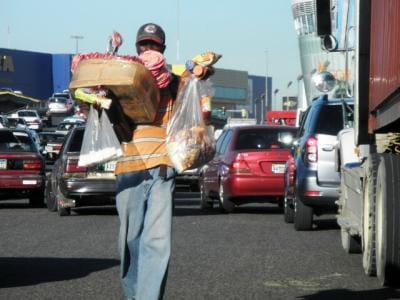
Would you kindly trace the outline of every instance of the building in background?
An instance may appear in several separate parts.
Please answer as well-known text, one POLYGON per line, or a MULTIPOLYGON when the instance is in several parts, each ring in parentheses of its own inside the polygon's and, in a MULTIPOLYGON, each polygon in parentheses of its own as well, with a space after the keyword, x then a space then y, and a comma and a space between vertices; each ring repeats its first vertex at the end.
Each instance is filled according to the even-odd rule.
POLYGON ((70 70, 71 54, 59 54, 55 55, 51 54, 0 48, 0 88, 8 88, 20 91, 27 96, 39 99, 46 99, 51 96, 53 92, 58 92, 68 88, 70 77, 70 70))

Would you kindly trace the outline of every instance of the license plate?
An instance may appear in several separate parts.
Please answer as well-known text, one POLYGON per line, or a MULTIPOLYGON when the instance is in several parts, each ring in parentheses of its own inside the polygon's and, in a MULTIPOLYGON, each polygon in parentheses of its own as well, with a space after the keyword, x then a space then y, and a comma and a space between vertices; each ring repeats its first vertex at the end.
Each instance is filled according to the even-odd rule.
POLYGON ((285 172, 284 171, 285 165, 283 164, 272 164, 272 172, 275 173, 281 174, 285 172))
POLYGON ((104 164, 104 171, 110 171, 110 172, 114 171, 116 166, 116 162, 115 161, 111 161, 104 164))
POLYGON ((36 185, 37 183, 37 181, 35 180, 24 180, 22 181, 23 185, 36 185))
POLYGON ((7 160, 5 159, 0 159, 0 169, 7 169, 7 160))

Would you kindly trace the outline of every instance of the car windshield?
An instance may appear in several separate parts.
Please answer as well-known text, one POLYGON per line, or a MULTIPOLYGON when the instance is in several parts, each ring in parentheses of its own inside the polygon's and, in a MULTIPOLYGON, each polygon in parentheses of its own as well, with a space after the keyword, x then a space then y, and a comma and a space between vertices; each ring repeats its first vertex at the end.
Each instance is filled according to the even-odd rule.
POLYGON ((59 103, 64 104, 68 101, 67 100, 66 98, 53 98, 48 101, 51 103, 59 103))
POLYGON ((82 142, 83 140, 84 130, 76 130, 77 131, 73 132, 74 135, 70 138, 72 138, 69 149, 69 152, 80 152, 81 150, 82 142))
POLYGON ((18 114, 19 116, 24 117, 36 117, 36 112, 32 111, 19 111, 18 114))
POLYGON ((18 132, 4 131, 0 131, 0 151, 11 152, 26 152, 24 151, 32 152, 36 152, 36 149, 32 139, 31 138, 26 132, 18 132))
POLYGON ((53 142, 57 142, 61 143, 64 141, 65 137, 65 135, 64 134, 50 133, 39 133, 39 137, 42 143, 53 142))
POLYGON ((335 135, 339 134, 337 133, 344 128, 343 119, 343 113, 341 105, 324 105, 321 109, 317 122, 315 132, 320 134, 335 135))
POLYGON ((290 148, 292 142, 295 135, 295 131, 288 130, 268 129, 259 129, 257 130, 251 129, 247 130, 242 130, 239 132, 235 147, 236 150, 246 150, 269 149, 285 149, 290 148))

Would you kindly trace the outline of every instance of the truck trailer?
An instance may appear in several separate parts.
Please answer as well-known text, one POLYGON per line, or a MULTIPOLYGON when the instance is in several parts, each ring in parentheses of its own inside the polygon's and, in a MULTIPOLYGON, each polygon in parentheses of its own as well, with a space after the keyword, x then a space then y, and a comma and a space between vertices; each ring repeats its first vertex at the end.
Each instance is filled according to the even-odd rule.
POLYGON ((363 268, 367 275, 376 276, 382 285, 398 284, 400 280, 400 108, 400 0, 344 0, 340 1, 316 0, 317 31, 324 48, 329 51, 343 51, 349 62, 354 60, 354 84, 352 88, 354 93, 354 114, 353 143, 342 143, 338 150, 338 157, 343 157, 346 152, 355 150, 356 160, 344 163, 339 161, 341 176, 340 197, 337 203, 339 210, 337 217, 341 230, 342 245, 346 252, 361 252, 363 268), (344 9, 339 15, 348 19, 344 23, 348 27, 341 30, 346 34, 353 33, 354 47, 349 47, 350 36, 344 37, 345 45, 341 49, 339 39, 335 35, 332 17, 334 9, 344 9), (348 22, 352 17, 354 22, 348 22))

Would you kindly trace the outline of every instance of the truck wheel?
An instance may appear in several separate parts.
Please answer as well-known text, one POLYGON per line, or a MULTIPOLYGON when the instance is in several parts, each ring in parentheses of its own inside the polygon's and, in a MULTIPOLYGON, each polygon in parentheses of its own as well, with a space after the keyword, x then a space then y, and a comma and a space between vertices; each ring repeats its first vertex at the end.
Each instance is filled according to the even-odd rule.
POLYGON ((361 252, 361 248, 360 244, 355 237, 350 234, 349 231, 343 228, 341 230, 341 240, 342 246, 346 253, 359 253, 361 252))
POLYGON ((293 223, 294 221, 294 214, 293 199, 289 197, 287 191, 285 191, 284 204, 284 221, 287 223, 293 223))
POLYGON ((224 213, 232 213, 234 210, 235 206, 233 202, 228 199, 227 198, 224 192, 224 188, 222 182, 220 182, 219 189, 219 203, 220 211, 224 213))
POLYGON ((382 285, 389 285, 398 284, 400 280, 400 248, 399 250, 400 240, 400 187, 398 183, 400 179, 400 157, 390 154, 383 154, 378 169, 376 195, 376 261, 377 277, 382 285))
POLYGON ((294 228, 298 231, 312 230, 313 220, 313 208, 305 205, 298 197, 297 194, 294 199, 294 228))
POLYGON ((363 199, 362 232, 362 255, 363 268, 366 275, 371 276, 375 276, 376 274, 375 241, 375 213, 376 191, 377 172, 380 158, 379 154, 371 154, 365 164, 364 184, 363 199))

